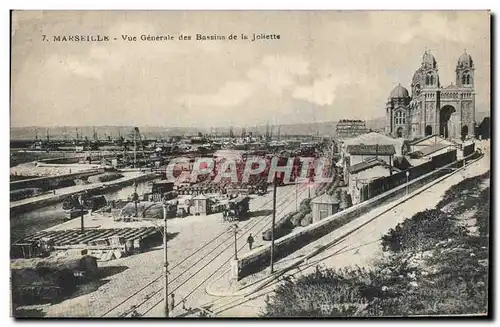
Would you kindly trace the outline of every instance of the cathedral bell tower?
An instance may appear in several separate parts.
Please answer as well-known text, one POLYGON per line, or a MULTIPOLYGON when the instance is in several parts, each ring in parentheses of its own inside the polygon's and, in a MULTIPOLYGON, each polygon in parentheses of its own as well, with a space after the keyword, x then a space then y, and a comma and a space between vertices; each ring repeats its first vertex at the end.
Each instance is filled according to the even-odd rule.
POLYGON ((460 126, 456 126, 460 129, 460 135, 462 139, 466 138, 467 136, 474 137, 475 129, 475 92, 474 94, 475 84, 474 76, 475 68, 472 58, 466 51, 458 58, 456 69, 456 84, 460 89, 460 103, 457 104, 457 114, 459 114, 460 120, 460 126))
POLYGON ((474 87, 474 65, 471 57, 465 50, 464 53, 459 57, 456 68, 456 85, 461 87, 465 87, 473 89, 474 87))

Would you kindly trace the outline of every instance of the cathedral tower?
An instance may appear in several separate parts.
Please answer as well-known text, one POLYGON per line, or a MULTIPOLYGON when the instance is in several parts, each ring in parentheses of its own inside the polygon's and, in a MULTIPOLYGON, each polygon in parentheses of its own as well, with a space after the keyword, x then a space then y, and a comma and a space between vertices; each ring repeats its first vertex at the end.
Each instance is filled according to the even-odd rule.
POLYGON ((446 138, 457 140, 469 137, 474 137, 475 116, 474 71, 474 64, 470 55, 465 52, 459 57, 456 67, 456 82, 444 87, 440 84, 437 61, 427 49, 422 56, 421 66, 414 73, 411 85, 411 97, 406 89, 400 85, 394 88, 386 104, 386 134, 396 137, 401 137, 409 139, 419 138, 436 134, 446 138))

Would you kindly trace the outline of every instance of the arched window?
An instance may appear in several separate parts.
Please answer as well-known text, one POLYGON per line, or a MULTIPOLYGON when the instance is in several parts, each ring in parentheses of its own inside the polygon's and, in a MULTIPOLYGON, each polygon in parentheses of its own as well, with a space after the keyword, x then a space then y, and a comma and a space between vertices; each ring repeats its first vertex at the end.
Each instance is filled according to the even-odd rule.
POLYGON ((395 123, 396 125, 405 124, 406 120, 406 114, 402 111, 397 111, 395 117, 395 123))
POLYGON ((470 85, 472 81, 470 74, 467 74, 466 83, 468 85, 470 85))
POLYGON ((432 85, 436 84, 434 82, 434 77, 432 74, 430 77, 430 84, 432 85))
POLYGON ((463 74, 462 77, 462 84, 465 85, 466 85, 467 80, 466 79, 466 74, 463 74))

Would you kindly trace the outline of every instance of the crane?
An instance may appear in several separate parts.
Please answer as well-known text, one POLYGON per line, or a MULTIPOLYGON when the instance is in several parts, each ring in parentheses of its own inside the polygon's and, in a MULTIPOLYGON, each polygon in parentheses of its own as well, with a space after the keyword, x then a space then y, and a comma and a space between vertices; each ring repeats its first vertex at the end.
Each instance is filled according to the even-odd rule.
POLYGON ((144 145, 142 141, 141 135, 138 127, 134 127, 133 133, 134 147, 134 167, 137 167, 137 145, 139 145, 141 150, 142 156, 144 158, 146 158, 144 151, 144 145))

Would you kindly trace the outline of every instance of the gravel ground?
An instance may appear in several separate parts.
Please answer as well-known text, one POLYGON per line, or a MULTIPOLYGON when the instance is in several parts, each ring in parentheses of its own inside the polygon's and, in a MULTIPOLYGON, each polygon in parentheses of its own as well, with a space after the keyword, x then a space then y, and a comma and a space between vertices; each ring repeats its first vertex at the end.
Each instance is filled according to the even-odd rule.
MULTIPOLYGON (((204 286, 208 277, 221 274, 230 267, 228 262, 234 255, 234 237, 226 231, 231 224, 222 222, 221 213, 208 216, 195 216, 168 220, 168 232, 175 235, 169 242, 168 254, 170 274, 169 290, 173 290, 178 303, 183 297, 187 296, 187 307, 196 307, 212 298, 205 293, 204 286), (180 262, 205 244, 216 239, 184 262, 180 262), (193 294, 188 294, 197 287, 193 294)), ((163 251, 160 247, 142 253, 100 264, 101 268, 118 272, 105 278, 96 290, 49 306, 43 306, 42 309, 46 317, 68 316, 75 317, 99 317, 150 282, 161 276, 163 267, 163 251)), ((250 231, 256 240, 254 246, 258 246, 264 242, 261 237, 261 232, 270 225, 270 215, 272 207, 272 192, 264 196, 255 196, 250 202, 251 218, 238 223, 241 230, 237 244, 242 252, 249 251, 245 241, 250 231)), ((163 316, 162 303, 162 280, 161 278, 112 311, 106 316, 115 317, 136 307, 137 312, 144 313, 151 309, 145 316, 163 316)), ((277 220, 295 208, 295 186, 286 186, 278 188, 277 199, 278 208, 282 208, 277 220)), ((299 202, 307 196, 307 190, 300 189, 298 198, 299 202)), ((184 311, 179 306, 172 311, 174 315, 181 315, 184 311)))

